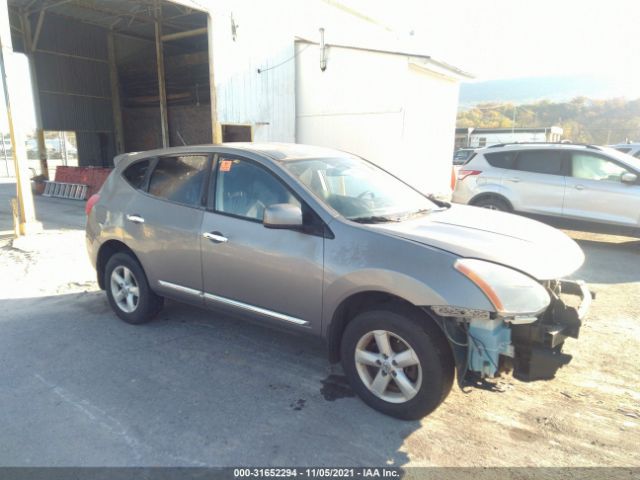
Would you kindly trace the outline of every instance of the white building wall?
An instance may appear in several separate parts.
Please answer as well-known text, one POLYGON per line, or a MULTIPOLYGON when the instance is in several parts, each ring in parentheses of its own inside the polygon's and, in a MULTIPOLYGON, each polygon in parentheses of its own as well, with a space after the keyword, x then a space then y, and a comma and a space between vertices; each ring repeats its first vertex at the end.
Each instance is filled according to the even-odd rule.
POLYGON ((218 123, 252 125, 254 141, 272 141, 295 142, 295 64, 292 60, 294 49, 293 34, 287 29, 277 28, 278 24, 270 20, 273 15, 271 2, 240 2, 234 3, 220 2, 211 7, 212 25, 211 32, 213 49, 210 53, 213 59, 214 77, 216 92, 218 123), (231 35, 231 16, 238 26, 236 40, 231 35))
POLYGON ((398 171, 399 175, 407 181, 423 191, 438 193, 449 192, 451 177, 451 153, 455 139, 455 131, 459 90, 459 82, 412 63, 407 70, 408 76, 404 107, 405 111, 402 142, 405 154, 398 171))
POLYGON ((457 82, 433 73, 425 67, 416 65, 406 56, 333 47, 327 48, 327 69, 323 72, 319 67, 320 50, 318 45, 299 43, 296 61, 296 138, 298 142, 338 148, 360 155, 389 170, 423 191, 432 192, 444 192, 450 187, 450 154, 454 140, 458 87, 457 82))
POLYGON ((254 141, 278 141, 316 144, 347 150, 376 162, 426 191, 444 191, 448 189, 450 174, 450 153, 453 148, 458 89, 458 82, 410 64, 411 57, 332 47, 328 48, 326 72, 319 69, 319 46, 295 41, 298 37, 318 42, 320 26, 324 28, 326 43, 355 45, 384 50, 395 45, 393 35, 381 27, 322 1, 301 1, 286 0, 263 2, 243 0, 220 0, 208 3, 179 0, 183 4, 199 9, 206 4, 210 17, 210 43, 219 123, 252 125, 254 141), (231 34, 231 17, 238 26, 235 41, 231 34))

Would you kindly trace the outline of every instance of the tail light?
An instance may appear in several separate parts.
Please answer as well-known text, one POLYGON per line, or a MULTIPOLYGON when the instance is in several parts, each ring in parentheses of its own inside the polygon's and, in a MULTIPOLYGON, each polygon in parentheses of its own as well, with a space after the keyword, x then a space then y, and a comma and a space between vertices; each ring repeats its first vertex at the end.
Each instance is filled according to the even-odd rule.
POLYGON ((462 169, 458 171, 458 180, 461 181, 470 176, 476 176, 482 173, 482 172, 483 171, 462 169))
POLYGON ((94 205, 98 202, 100 198, 99 194, 93 194, 87 201, 85 208, 86 215, 89 215, 94 205))
POLYGON ((452 167, 451 174, 450 182, 450 186, 452 191, 455 190, 457 179, 456 174, 455 167, 452 167))

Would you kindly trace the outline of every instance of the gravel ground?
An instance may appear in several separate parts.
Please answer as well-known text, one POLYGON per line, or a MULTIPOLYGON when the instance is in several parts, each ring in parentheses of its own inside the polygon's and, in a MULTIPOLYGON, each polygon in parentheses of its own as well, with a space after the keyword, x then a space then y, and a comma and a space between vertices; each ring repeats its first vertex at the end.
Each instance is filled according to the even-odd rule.
MULTIPOLYGON (((630 238, 568 232, 584 249, 588 260, 575 277, 585 279, 598 294, 579 340, 568 339, 565 350, 575 357, 552 381, 525 384, 506 377, 499 382, 502 392, 472 390, 465 394, 455 387, 447 400, 435 413, 419 422, 404 422, 388 418, 368 408, 340 383, 340 371, 327 365, 325 349, 318 340, 276 331, 171 302, 154 323, 138 327, 123 324, 110 311, 103 293, 99 292, 85 252, 82 205, 75 202, 38 198, 36 207, 47 228, 43 234, 14 241, 7 235, 0 239, 0 402, 0 466, 11 466, 259 465, 534 466, 640 466, 640 369, 637 358, 640 347, 640 242, 630 238)), ((8 189, 0 184, 0 222, 6 222, 8 189)))

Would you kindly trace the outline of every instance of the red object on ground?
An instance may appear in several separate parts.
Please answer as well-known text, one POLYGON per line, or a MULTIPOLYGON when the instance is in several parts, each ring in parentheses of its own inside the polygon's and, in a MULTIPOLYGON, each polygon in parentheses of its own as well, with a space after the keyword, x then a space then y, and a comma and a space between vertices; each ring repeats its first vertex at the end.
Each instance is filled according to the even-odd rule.
POLYGON ((104 182, 111 171, 109 168, 95 167, 79 167, 59 166, 56 168, 55 181, 59 182, 83 184, 88 186, 87 198, 89 198, 93 195, 98 192, 104 182))

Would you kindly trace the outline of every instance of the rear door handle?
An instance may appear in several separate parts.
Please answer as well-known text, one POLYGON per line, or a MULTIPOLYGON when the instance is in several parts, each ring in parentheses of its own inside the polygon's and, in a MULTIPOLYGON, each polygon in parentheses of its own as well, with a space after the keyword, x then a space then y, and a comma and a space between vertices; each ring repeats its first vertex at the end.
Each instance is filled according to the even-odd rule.
POLYGON ((214 231, 216 232, 207 232, 203 233, 203 237, 208 239, 216 243, 224 243, 228 242, 228 238, 224 237, 220 232, 214 231))
POLYGON ((506 179, 511 182, 517 183, 520 182, 520 178, 516 177, 514 177, 506 179))
POLYGON ((575 189, 579 190, 583 190, 585 189, 584 185, 578 184, 576 186, 575 184, 575 189))
POLYGON ((134 223, 141 224, 145 222, 144 218, 139 215, 135 214, 127 214, 126 217, 126 219, 134 223))

